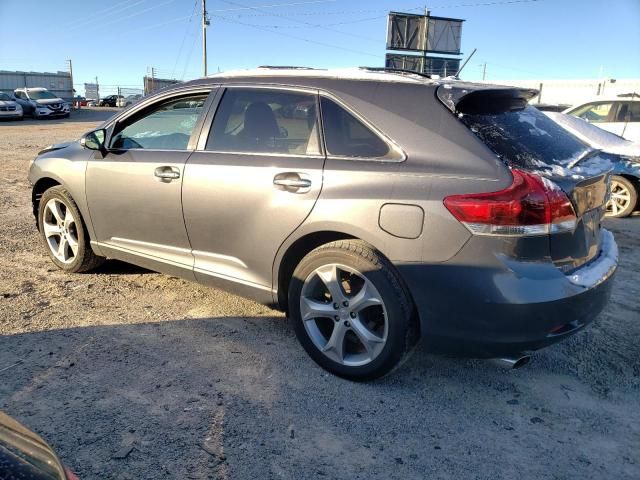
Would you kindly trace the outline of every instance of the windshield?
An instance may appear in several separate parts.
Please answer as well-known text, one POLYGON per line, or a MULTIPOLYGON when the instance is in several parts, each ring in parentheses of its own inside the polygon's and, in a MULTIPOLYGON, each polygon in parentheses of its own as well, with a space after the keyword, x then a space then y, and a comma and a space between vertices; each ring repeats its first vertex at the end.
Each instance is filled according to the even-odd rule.
POLYGON ((11 99, 11 98, 8 94, 1 92, 0 93, 0 101, 10 101, 11 99))
POLYGON ((45 99, 54 99, 59 98, 50 92, 46 90, 28 90, 28 96, 32 99, 36 100, 45 99))

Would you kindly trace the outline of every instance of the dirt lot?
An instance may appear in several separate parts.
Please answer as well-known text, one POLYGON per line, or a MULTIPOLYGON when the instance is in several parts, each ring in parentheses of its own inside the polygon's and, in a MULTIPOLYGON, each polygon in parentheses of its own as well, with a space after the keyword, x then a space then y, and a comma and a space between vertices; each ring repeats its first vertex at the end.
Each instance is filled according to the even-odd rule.
POLYGON ((96 274, 65 275, 56 271, 40 244, 30 211, 30 188, 26 179, 27 165, 41 147, 81 135, 107 116, 103 110, 74 113, 70 120, 0 123, 0 349, 0 408, 43 435, 82 479, 244 478, 417 479, 430 478, 477 479, 639 479, 640 472, 640 217, 606 222, 619 242, 621 261, 611 305, 595 324, 565 343, 537 353, 526 368, 507 372, 484 361, 441 358, 419 349, 403 367, 390 376, 374 383, 354 384, 326 374, 305 355, 281 314, 229 294, 111 261, 96 274))

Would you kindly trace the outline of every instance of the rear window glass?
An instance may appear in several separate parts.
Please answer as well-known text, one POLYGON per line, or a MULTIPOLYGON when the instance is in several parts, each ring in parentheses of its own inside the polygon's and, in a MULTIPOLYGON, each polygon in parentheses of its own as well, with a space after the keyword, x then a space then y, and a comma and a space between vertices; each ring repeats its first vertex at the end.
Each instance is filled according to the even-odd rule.
POLYGON ((461 121, 474 133, 493 151, 502 159, 516 166, 531 168, 544 166, 541 162, 548 165, 559 165, 566 166, 578 159, 591 148, 532 106, 528 106, 521 110, 489 115, 479 115, 459 114, 461 121))

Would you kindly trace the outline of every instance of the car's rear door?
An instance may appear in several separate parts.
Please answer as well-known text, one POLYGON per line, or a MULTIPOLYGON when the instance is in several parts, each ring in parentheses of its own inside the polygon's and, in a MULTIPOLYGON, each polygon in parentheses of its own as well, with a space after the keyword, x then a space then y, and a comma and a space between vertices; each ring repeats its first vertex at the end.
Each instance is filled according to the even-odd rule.
POLYGON ((226 287, 230 281, 237 289, 250 288, 252 296, 265 294, 265 299, 271 295, 272 283, 271 279, 273 260, 280 245, 304 220, 313 208, 321 189, 324 158, 320 143, 317 91, 293 88, 232 86, 225 89, 208 115, 198 147, 186 164, 182 195, 185 223, 193 251, 196 277, 201 281, 226 287))
POLYGON ((619 119, 623 122, 622 131, 620 135, 629 140, 636 142, 640 142, 640 101, 630 101, 620 102, 621 106, 618 113, 619 119))
POLYGON ((193 265, 193 257, 182 214, 181 191, 185 163, 195 148, 196 138, 211 88, 200 88, 169 95, 144 105, 116 123, 107 141, 108 149, 106 156, 97 151, 88 162, 86 173, 86 192, 91 218, 96 235, 94 241, 99 242, 101 250, 110 256, 141 264, 160 271, 190 276, 193 265))

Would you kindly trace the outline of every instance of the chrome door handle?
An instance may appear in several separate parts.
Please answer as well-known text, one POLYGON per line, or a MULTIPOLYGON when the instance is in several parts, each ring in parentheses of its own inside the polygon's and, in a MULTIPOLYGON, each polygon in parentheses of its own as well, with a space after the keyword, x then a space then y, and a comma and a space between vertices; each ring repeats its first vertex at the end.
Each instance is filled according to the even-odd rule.
POLYGON ((165 166, 163 167, 159 167, 155 169, 154 173, 155 177, 156 177, 163 181, 168 181, 180 178, 180 173, 177 168, 165 166))
POLYGON ((310 188, 312 184, 311 180, 299 178, 300 179, 284 178, 275 178, 273 182, 276 185, 282 186, 288 188, 310 188))

